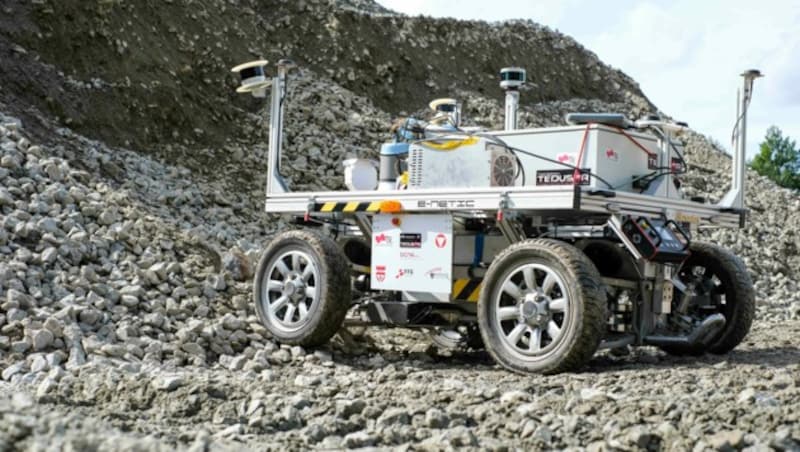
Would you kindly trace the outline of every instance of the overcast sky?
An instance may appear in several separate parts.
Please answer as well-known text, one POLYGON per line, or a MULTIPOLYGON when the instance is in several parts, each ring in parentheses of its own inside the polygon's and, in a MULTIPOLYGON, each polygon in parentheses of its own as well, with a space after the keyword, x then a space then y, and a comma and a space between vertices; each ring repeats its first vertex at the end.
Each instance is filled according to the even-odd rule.
POLYGON ((754 155, 769 126, 776 125, 786 134, 800 142, 800 0, 677 0, 667 1, 645 0, 617 0, 610 2, 583 0, 377 0, 384 6, 405 14, 496 21, 514 18, 530 19, 571 36, 599 56, 602 61, 625 72, 637 81, 646 95, 661 109, 677 119, 687 121, 692 128, 714 138, 730 150, 730 135, 735 117, 736 91, 741 85, 740 72, 750 68, 759 68, 765 77, 757 80, 748 123, 748 156, 754 155))

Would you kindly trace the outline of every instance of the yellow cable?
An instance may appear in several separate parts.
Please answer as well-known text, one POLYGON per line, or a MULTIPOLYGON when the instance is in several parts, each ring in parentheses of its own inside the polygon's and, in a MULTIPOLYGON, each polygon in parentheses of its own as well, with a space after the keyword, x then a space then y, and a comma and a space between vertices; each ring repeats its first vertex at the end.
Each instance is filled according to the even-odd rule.
POLYGON ((422 145, 436 150, 443 151, 451 151, 463 146, 467 146, 475 144, 479 141, 479 137, 469 137, 462 140, 450 140, 439 143, 440 142, 429 141, 425 141, 421 143, 422 145))

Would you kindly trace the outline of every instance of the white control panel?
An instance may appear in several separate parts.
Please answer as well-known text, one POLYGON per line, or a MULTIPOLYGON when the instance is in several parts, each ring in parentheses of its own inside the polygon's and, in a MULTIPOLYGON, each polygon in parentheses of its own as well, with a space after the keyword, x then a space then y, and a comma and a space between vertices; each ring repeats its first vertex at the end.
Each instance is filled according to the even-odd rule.
POLYGON ((452 217, 448 215, 422 215, 382 214, 373 216, 371 280, 371 287, 375 289, 404 291, 450 293, 452 281, 452 260, 453 250, 452 217))

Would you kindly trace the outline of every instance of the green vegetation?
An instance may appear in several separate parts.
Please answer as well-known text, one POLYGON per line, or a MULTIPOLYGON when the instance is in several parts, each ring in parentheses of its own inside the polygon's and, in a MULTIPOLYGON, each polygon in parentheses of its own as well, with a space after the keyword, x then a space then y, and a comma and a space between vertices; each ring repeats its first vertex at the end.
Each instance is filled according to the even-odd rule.
POLYGON ((780 186, 795 189, 800 189, 800 149, 798 149, 794 140, 784 136, 779 128, 772 125, 767 131, 765 139, 760 145, 760 152, 750 163, 751 168, 761 175, 768 177, 780 186))

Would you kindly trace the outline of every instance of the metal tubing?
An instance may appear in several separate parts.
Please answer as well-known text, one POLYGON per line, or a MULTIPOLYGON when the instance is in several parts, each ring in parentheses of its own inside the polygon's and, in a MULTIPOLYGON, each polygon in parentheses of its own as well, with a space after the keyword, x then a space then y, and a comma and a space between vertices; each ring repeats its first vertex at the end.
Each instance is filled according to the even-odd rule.
POLYGON ((357 226, 364 238, 365 238, 371 241, 372 239, 372 225, 369 217, 365 214, 355 214, 354 217, 357 226))
POLYGON ((670 336, 652 335, 644 337, 644 343, 648 345, 662 346, 667 345, 671 345, 694 346, 708 343, 716 334, 724 328, 726 321, 724 315, 718 313, 708 317, 687 336, 670 336))
POLYGON ((276 191, 274 176, 278 171, 280 156, 282 139, 281 134, 281 117, 282 109, 281 100, 283 96, 282 81, 280 74, 273 78, 271 94, 271 106, 269 128, 268 161, 268 173, 266 191, 268 196, 276 191))
POLYGON ((519 98, 520 96, 519 91, 513 89, 506 90, 505 107, 505 131, 517 130, 519 98))
POLYGON ((266 192, 268 199, 271 194, 288 192, 288 189, 280 173, 280 162, 282 147, 283 117, 285 108, 284 103, 286 96, 287 79, 289 70, 295 66, 293 62, 289 60, 280 60, 277 65, 278 74, 272 79, 271 104, 269 131, 268 160, 268 172, 266 192))
POLYGON ((732 174, 731 189, 720 202, 720 206, 735 209, 744 209, 744 199, 746 188, 746 146, 747 112, 752 93, 753 82, 756 78, 761 77, 761 73, 757 70, 749 70, 740 75, 743 77, 743 88, 741 97, 737 107, 738 112, 734 145, 734 153, 732 165, 732 174))
MULTIPOLYGON (((741 90, 737 89, 736 104, 736 110, 735 123, 738 127, 738 122, 741 111, 741 90)), ((734 150, 738 148, 739 144, 738 137, 738 130, 737 128, 736 133, 733 137, 732 147, 734 150)))
POLYGON ((611 215, 608 220, 607 225, 611 230, 623 244, 628 251, 636 261, 642 261, 643 257, 636 247, 628 238, 622 230, 622 219, 617 215, 611 215))
POLYGON ((519 243, 525 239, 525 235, 521 226, 517 220, 507 218, 497 222, 497 226, 506 239, 508 240, 509 244, 519 243))
POLYGON ((636 339, 635 335, 630 334, 618 339, 612 340, 603 340, 598 348, 601 349, 611 349, 625 347, 636 343, 636 339))

